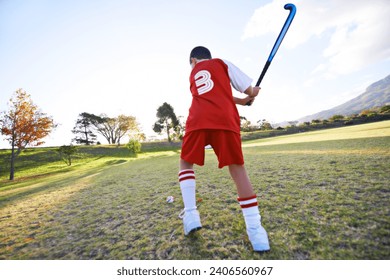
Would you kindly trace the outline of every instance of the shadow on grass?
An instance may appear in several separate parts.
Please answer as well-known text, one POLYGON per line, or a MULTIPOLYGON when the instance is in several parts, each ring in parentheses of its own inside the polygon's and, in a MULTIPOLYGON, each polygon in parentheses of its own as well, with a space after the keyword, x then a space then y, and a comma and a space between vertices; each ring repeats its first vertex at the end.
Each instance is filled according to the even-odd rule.
POLYGON ((122 164, 127 162, 129 161, 125 160, 121 159, 123 160, 110 160, 105 162, 104 165, 107 166, 117 165, 122 164))
MULTIPOLYGON (((76 170, 73 174, 66 174, 65 178, 61 177, 61 174, 62 173, 68 173, 69 170, 65 171, 57 171, 56 175, 60 176, 59 178, 50 173, 50 177, 46 176, 42 178, 37 180, 33 183, 29 183, 27 182, 21 186, 12 187, 12 185, 2 192, 6 194, 0 196, 0 209, 5 208, 8 204, 13 204, 21 200, 43 193, 52 191, 75 184, 75 182, 85 178, 89 176, 95 175, 102 171, 105 166, 98 167, 82 172, 76 170)), ((106 167, 108 165, 112 165, 112 163, 105 163, 106 167)), ((121 164, 125 161, 120 161, 121 164)), ((118 161, 115 162, 118 164, 118 161)))

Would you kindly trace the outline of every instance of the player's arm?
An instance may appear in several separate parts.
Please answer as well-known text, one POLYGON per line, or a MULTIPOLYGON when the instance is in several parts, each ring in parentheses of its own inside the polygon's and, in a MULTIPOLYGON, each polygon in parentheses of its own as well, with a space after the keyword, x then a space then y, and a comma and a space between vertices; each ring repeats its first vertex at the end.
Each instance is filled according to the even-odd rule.
POLYGON ((258 87, 251 87, 252 79, 245 74, 240 69, 230 62, 223 59, 224 63, 228 66, 228 72, 231 83, 234 89, 238 91, 247 95, 247 97, 243 98, 233 97, 235 104, 242 105, 246 105, 249 101, 251 105, 252 104, 254 100, 254 98, 258 95, 260 88, 258 87))
POLYGON ((243 105, 243 106, 247 104, 249 102, 253 102, 255 98, 253 97, 248 96, 244 98, 240 98, 233 96, 234 103, 238 105, 243 105))
POLYGON ((249 86, 243 93, 247 94, 250 97, 254 98, 259 94, 260 88, 261 87, 255 87, 249 86))
POLYGON ((243 98, 233 97, 235 104, 242 105, 246 105, 249 101, 251 105, 255 99, 255 98, 259 93, 260 89, 259 87, 255 87, 249 86, 243 93, 247 95, 247 97, 243 98))
MULTIPOLYGON (((255 87, 249 86, 243 93, 247 94, 249 96, 241 101, 246 103, 242 104, 240 102, 240 105, 245 105, 250 104, 250 105, 254 102, 255 98, 259 93, 260 89, 260 87, 255 87)), ((237 102, 236 104, 238 104, 237 102)))

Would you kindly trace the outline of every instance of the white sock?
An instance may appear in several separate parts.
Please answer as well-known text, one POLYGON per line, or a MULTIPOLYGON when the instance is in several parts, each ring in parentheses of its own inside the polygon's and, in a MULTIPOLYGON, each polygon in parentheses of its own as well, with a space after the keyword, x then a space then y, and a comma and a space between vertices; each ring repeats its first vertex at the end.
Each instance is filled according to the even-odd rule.
POLYGON ((181 190, 185 211, 189 211, 197 209, 196 204, 196 194, 195 192, 196 186, 194 170, 190 169, 184 169, 186 170, 181 170, 178 175, 179 177, 179 182, 181 190))
POLYGON ((239 203, 241 207, 245 221, 247 228, 254 227, 258 226, 261 222, 261 218, 258 207, 257 196, 256 195, 246 198, 238 198, 239 203))

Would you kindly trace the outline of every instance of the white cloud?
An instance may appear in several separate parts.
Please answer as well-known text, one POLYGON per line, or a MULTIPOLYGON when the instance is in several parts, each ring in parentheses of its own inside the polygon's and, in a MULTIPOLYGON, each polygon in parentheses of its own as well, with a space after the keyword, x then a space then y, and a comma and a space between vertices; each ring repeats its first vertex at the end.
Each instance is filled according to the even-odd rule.
MULTIPOLYGON (((326 78, 337 77, 335 76, 351 73, 373 63, 390 58, 390 42, 387 37, 390 29, 390 6, 388 0, 373 0, 369 1, 363 0, 348 1, 332 0, 298 0, 294 2, 297 8, 297 13, 283 45, 288 48, 294 48, 309 42, 311 38, 328 39, 322 50, 317 51, 325 61, 312 71, 312 75, 321 75, 326 78)), ((285 1, 275 0, 270 3, 261 7, 254 12, 246 27, 242 38, 246 39, 271 33, 278 34, 288 14, 283 8, 285 1)))

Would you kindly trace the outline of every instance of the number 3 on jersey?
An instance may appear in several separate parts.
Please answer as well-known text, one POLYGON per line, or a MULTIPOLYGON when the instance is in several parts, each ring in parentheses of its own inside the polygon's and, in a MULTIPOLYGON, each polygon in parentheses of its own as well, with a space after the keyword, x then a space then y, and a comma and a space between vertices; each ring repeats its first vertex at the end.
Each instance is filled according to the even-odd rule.
POLYGON ((198 92, 199 95, 201 95, 210 91, 211 91, 214 86, 214 82, 212 81, 210 72, 206 70, 201 70, 194 76, 195 80, 195 82, 198 92))

